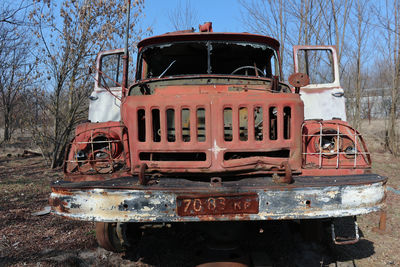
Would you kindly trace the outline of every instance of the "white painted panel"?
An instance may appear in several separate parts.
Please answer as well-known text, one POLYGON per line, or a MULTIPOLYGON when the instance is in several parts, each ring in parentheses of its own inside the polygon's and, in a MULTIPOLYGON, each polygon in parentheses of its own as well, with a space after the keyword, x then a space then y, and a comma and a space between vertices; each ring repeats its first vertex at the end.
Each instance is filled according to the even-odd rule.
MULTIPOLYGON (((93 91, 90 97, 89 110, 89 117, 88 119, 92 122, 120 121, 121 118, 120 113, 120 104, 121 104, 120 100, 107 91, 93 91)), ((121 98, 122 93, 121 90, 112 90, 113 94, 121 98)))
POLYGON ((345 100, 345 96, 339 96, 339 97, 332 95, 338 93, 343 95, 343 89, 339 88, 331 89, 318 92, 314 92, 308 93, 309 92, 300 91, 301 97, 304 103, 304 115, 305 119, 317 119, 330 120, 333 118, 340 118, 344 121, 346 121, 345 100))

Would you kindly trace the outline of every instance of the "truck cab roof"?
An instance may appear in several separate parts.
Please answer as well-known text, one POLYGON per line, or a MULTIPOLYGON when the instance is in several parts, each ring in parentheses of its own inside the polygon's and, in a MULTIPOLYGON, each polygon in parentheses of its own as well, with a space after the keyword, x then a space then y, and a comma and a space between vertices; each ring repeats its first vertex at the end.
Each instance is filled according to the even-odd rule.
POLYGON ((177 42, 192 41, 232 41, 247 42, 265 44, 270 46, 276 50, 279 50, 280 43, 275 39, 267 36, 247 33, 240 33, 206 32, 198 32, 179 31, 175 32, 169 32, 165 34, 160 35, 151 37, 144 39, 138 43, 138 47, 139 51, 146 46, 158 44, 177 42))

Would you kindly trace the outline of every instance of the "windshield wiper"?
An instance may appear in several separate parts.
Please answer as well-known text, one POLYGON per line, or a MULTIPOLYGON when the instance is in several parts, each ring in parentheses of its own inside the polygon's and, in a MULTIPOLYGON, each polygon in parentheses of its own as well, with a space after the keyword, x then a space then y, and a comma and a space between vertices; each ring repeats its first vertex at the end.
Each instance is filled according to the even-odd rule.
POLYGON ((177 60, 173 60, 165 70, 160 74, 158 78, 161 78, 169 69, 176 61, 177 60))

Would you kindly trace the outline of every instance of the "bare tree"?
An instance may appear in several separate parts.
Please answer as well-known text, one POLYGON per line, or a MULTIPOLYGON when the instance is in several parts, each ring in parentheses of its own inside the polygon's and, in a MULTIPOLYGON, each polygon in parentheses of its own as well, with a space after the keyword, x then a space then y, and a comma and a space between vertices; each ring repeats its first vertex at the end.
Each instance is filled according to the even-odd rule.
POLYGON ((17 26, 26 25, 27 21, 23 18, 26 16, 19 16, 20 13, 24 13, 28 11, 27 10, 32 4, 31 0, 30 2, 22 0, 17 2, 13 2, 13 6, 12 4, 6 0, 3 0, 1 5, 0 19, 0 23, 3 24, 3 23, 17 26))
POLYGON ((341 65, 341 60, 344 49, 346 46, 346 36, 348 28, 347 27, 350 16, 350 11, 352 6, 353 0, 301 0, 300 2, 295 0, 288 1, 290 8, 289 13, 296 18, 294 28, 293 26, 289 27, 296 30, 296 32, 289 35, 298 35, 297 40, 292 40, 292 44, 316 45, 320 44, 323 45, 327 44, 336 46, 339 64, 341 65))
POLYGON ((355 102, 354 109, 353 124, 358 130, 361 126, 362 101, 362 92, 367 78, 362 76, 362 68, 363 60, 365 53, 363 53, 365 49, 366 44, 365 40, 369 31, 370 27, 369 20, 369 1, 365 0, 363 1, 357 0, 354 6, 354 22, 351 23, 352 27, 351 28, 353 35, 355 38, 355 49, 353 57, 355 61, 355 72, 353 77, 352 75, 352 79, 355 80, 354 87, 355 92, 354 97, 355 102))
POLYGON ((18 107, 21 103, 21 99, 24 92, 32 81, 31 73, 33 69, 33 65, 29 63, 30 58, 29 51, 30 44, 27 41, 26 35, 23 31, 23 20, 18 19, 17 14, 26 8, 23 3, 14 8, 4 4, 0 13, 0 104, 0 108, 3 116, 4 128, 3 142, 10 141, 12 134, 16 127, 19 120, 23 113, 16 112, 18 107))
POLYGON ((248 28, 250 32, 253 32, 277 38, 281 45, 280 48, 281 61, 283 62, 285 57, 290 52, 286 50, 286 44, 289 40, 287 26, 288 28, 288 12, 287 1, 279 0, 270 0, 252 1, 238 0, 244 11, 242 14, 242 20, 248 28))
POLYGON ((321 11, 323 15, 324 28, 327 33, 326 40, 328 44, 334 44, 336 45, 338 60, 340 65, 343 52, 345 47, 346 41, 346 32, 351 10, 353 5, 353 0, 330 0, 329 4, 326 5, 326 8, 321 5, 321 11))
POLYGON ((396 119, 397 121, 400 87, 400 9, 400 0, 394 0, 390 1, 386 0, 383 5, 383 8, 378 2, 375 10, 381 11, 377 15, 379 21, 379 25, 383 34, 385 41, 383 45, 384 56, 387 69, 386 71, 390 73, 390 77, 388 78, 390 90, 390 111, 388 119, 388 123, 386 133, 386 146, 392 154, 397 156, 400 155, 399 138, 396 126, 397 126, 396 119))
MULTIPOLYGON (((353 0, 288 0, 284 1, 280 0, 268 0, 254 1, 237 0, 243 9, 242 17, 243 23, 248 26, 249 31, 277 37, 281 44, 280 52, 284 66, 292 66, 290 62, 284 62, 284 58, 290 58, 291 51, 285 49, 292 45, 302 44, 307 45, 330 44, 336 44, 338 51, 338 58, 341 59, 342 49, 345 45, 347 26, 350 13, 349 12, 353 0)), ((286 69, 289 74, 292 70, 286 69)))
MULTIPOLYGON (((38 93, 40 105, 44 106, 42 116, 46 117, 45 124, 40 126, 34 125, 36 138, 39 144, 49 157, 53 168, 62 164, 64 153, 74 126, 87 117, 87 98, 92 88, 93 81, 88 74, 88 69, 92 65, 96 54, 101 50, 115 48, 117 44, 122 44, 122 38, 124 34, 124 15, 126 8, 124 1, 112 0, 108 1, 94 0, 65 0, 58 9, 52 2, 36 4, 30 15, 31 20, 36 26, 35 33, 39 41, 39 52, 43 55, 40 67, 43 80, 43 86, 48 88, 44 96, 38 93), (60 24, 55 14, 59 10, 62 23, 60 24)), ((133 4, 133 13, 130 27, 133 32, 130 45, 135 45, 142 33, 137 24, 143 9, 143 1, 136 0, 133 4)))
POLYGON ((171 25, 174 30, 187 30, 191 29, 199 23, 199 19, 197 11, 196 11, 192 5, 190 0, 186 0, 182 5, 182 1, 180 0, 174 10, 170 11, 168 15, 171 25))

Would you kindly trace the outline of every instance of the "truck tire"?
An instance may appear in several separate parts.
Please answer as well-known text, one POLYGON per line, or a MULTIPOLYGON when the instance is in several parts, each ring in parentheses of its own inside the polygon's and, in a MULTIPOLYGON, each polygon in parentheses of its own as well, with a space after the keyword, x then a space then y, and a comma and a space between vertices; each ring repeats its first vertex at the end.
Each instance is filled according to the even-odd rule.
POLYGON ((138 242, 141 236, 141 231, 138 224, 130 223, 121 223, 113 222, 115 223, 96 222, 96 238, 99 245, 103 248, 110 251, 117 252, 121 252, 125 251, 135 243, 138 242))

